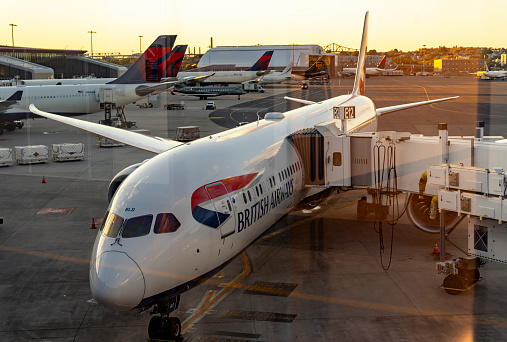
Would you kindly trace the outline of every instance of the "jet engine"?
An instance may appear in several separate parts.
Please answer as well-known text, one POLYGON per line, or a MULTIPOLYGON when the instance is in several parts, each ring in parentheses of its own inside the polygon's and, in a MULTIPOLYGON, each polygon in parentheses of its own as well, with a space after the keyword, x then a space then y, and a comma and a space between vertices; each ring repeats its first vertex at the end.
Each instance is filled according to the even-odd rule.
MULTIPOLYGON (((420 199, 418 194, 411 194, 408 199, 409 202, 406 210, 410 221, 418 228, 429 233, 440 233, 440 212, 436 212, 435 218, 430 218, 431 204, 433 196, 424 196, 420 199)), ((450 212, 446 211, 444 216, 445 220, 445 230, 449 231, 455 227, 465 216, 458 216, 456 212, 450 212)))
POLYGON ((140 163, 134 164, 130 166, 127 167, 119 172, 112 180, 108 188, 108 201, 111 202, 112 198, 113 198, 116 191, 122 182, 135 170, 140 166, 145 163, 148 159, 140 163))

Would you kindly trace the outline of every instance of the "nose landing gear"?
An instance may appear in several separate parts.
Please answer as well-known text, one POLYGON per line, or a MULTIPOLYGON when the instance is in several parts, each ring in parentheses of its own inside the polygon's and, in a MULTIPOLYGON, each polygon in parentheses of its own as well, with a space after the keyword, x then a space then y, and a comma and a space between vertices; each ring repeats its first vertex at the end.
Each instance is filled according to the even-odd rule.
POLYGON ((176 317, 168 317, 169 313, 174 311, 179 307, 180 295, 164 302, 158 303, 150 314, 154 315, 159 314, 161 316, 155 316, 151 318, 148 328, 148 334, 150 339, 175 341, 179 342, 184 341, 181 332, 181 321, 176 317))

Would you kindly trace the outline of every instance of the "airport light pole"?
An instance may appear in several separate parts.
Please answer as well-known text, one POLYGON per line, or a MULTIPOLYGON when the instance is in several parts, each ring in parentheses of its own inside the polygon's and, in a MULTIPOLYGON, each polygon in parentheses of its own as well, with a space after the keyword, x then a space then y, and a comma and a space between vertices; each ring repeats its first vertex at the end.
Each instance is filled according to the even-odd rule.
POLYGON ((10 23, 9 26, 11 26, 12 30, 12 46, 13 50, 12 54, 14 57, 14 32, 13 34, 14 30, 13 32, 15 26, 17 26, 16 24, 12 23, 10 23))
POLYGON ((141 43, 143 36, 141 35, 137 37, 141 38, 140 39, 140 55, 142 52, 142 47, 141 43))
POLYGON ((89 34, 90 32, 91 38, 91 56, 93 59, 93 34, 98 32, 92 31, 88 31, 89 34))

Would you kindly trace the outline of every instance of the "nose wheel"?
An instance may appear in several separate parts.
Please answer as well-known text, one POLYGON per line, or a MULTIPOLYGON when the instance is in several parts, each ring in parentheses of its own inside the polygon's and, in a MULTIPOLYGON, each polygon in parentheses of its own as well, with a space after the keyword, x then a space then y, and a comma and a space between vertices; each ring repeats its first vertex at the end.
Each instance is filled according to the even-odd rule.
POLYGON ((155 305, 151 314, 156 315, 151 318, 148 328, 148 334, 150 339, 156 340, 173 341, 179 342, 184 341, 181 332, 181 321, 176 317, 169 317, 170 313, 175 311, 179 307, 180 295, 172 298, 167 301, 161 302, 155 305))
POLYGON ((155 316, 151 318, 148 328, 148 334, 150 339, 165 340, 178 341, 182 341, 183 339, 181 335, 181 324, 180 320, 176 317, 169 317, 155 316))

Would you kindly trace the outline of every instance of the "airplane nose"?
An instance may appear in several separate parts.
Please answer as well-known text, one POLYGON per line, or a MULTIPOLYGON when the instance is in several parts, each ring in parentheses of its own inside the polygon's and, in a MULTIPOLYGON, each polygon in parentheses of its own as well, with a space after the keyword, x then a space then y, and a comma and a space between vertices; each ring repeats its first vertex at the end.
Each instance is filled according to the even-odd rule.
POLYGON ((135 308, 143 298, 145 290, 145 283, 143 275, 139 267, 127 254, 122 252, 108 251, 99 256, 92 264, 90 270, 90 285, 93 296, 99 303, 119 311, 127 310, 135 308))

